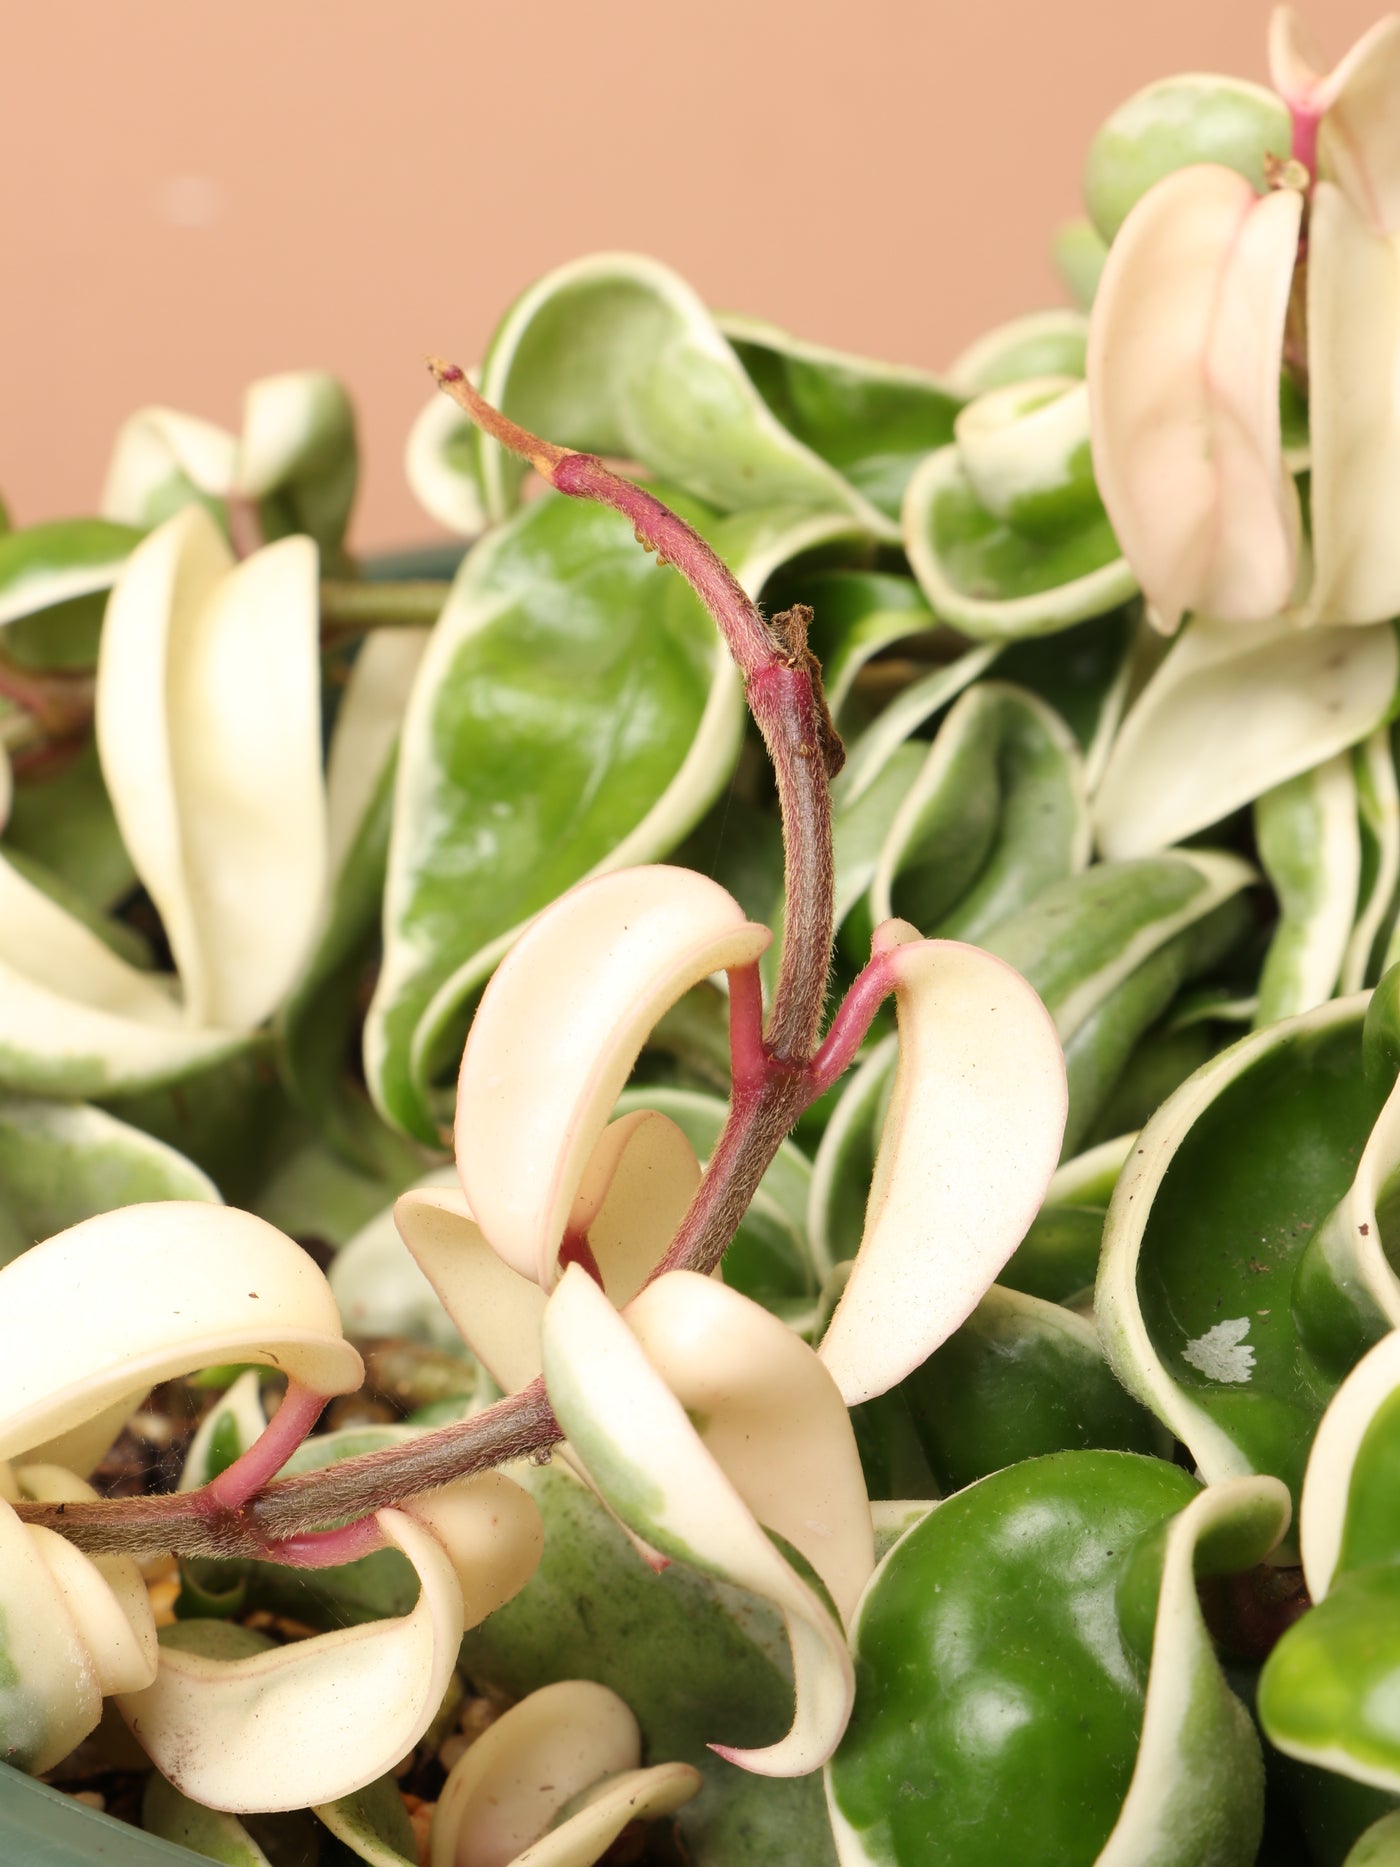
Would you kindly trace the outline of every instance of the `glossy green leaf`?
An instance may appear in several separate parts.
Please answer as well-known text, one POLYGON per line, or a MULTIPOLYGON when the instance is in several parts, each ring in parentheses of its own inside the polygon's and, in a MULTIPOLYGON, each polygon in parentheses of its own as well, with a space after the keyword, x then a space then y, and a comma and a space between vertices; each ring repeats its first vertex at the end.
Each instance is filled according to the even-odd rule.
POLYGON ((158 1199, 218 1201, 219 1193, 211 1181, 175 1150, 98 1109, 85 1105, 11 1096, 0 1097, 0 1262, 5 1262, 30 1245, 101 1212, 158 1199))
POLYGON ((1094 136, 1086 161, 1083 181, 1085 205, 1101 237, 1111 242, 1134 203, 1164 176, 1192 164, 1215 163, 1245 175, 1260 195, 1268 188, 1268 159, 1286 160, 1291 152, 1291 127, 1288 109, 1277 95, 1261 86, 1230 77, 1193 74, 1154 82, 1119 106, 1094 136))
POLYGON ((1254 1023, 1259 1028, 1311 1009, 1326 1000, 1336 988, 1353 929, 1360 883, 1361 857, 1357 788, 1351 756, 1340 754, 1264 794, 1255 804, 1254 816, 1258 857, 1279 899, 1279 918, 1262 971, 1254 1023))
POLYGON ((1400 1812, 1393 1812, 1368 1828, 1347 1856, 1343 1867, 1400 1867, 1400 1812))
MULTIPOLYGON (((495 332, 480 369, 480 392, 495 407, 557 444, 640 462, 649 472, 724 510, 782 503, 855 513, 870 530, 888 534, 893 528, 838 472, 784 428, 754 387, 708 310, 681 277, 652 259, 627 254, 598 254, 555 270, 522 294, 495 332)), ((487 510, 497 520, 514 507, 524 467, 478 435, 475 450, 487 510)))
POLYGON ((965 399, 947 383, 922 371, 879 363, 799 340, 760 319, 726 315, 718 323, 766 404, 787 430, 833 467, 890 520, 897 520, 906 484, 920 458, 951 441, 954 419, 965 399))
POLYGON ((1106 1363, 1092 1322, 1056 1303, 994 1284, 962 1327, 902 1384, 918 1437, 941 1491, 953 1491, 1024 1459, 1071 1449, 1114 1449, 1150 1454, 1162 1451, 1160 1427, 1116 1381, 1106 1363))
POLYGON ((1003 1286, 1052 1303, 1063 1304, 1092 1292, 1098 1268, 1105 1210, 1089 1204, 1051 1204, 1047 1201, 998 1279, 1003 1286))
POLYGON ((707 1747, 722 1716, 726 1735, 745 1745, 761 1745, 782 1733, 791 1715, 792 1690, 781 1623, 768 1608, 678 1563, 655 1576, 595 1496, 557 1465, 520 1468, 520 1479, 539 1503, 547 1528, 541 1567, 522 1593, 465 1636, 462 1662, 473 1680, 516 1697, 566 1677, 598 1680, 622 1696, 639 1719, 649 1755, 694 1763, 707 1779, 699 1797, 678 1815, 678 1829, 697 1867, 788 1867, 796 1856, 815 1867, 834 1867, 834 1856, 819 1778, 760 1778, 726 1764, 707 1747))
POLYGON ((1073 732, 1084 754, 1085 782, 1091 796, 1097 788, 1123 714, 1139 655, 1142 627, 1141 604, 1136 599, 1122 608, 1077 624, 1050 637, 1028 637, 1005 647, 997 657, 998 677, 1031 690, 1056 710, 1073 732))
POLYGON ((842 1867, 944 1861, 951 1867, 1016 1860, 1103 1867, 1251 1867, 1264 1812, 1262 1762, 1252 1724, 1220 1673, 1196 1600, 1195 1575, 1244 1568, 1268 1551, 1287 1518, 1286 1498, 1271 1480, 1252 1480, 1203 1494, 1186 1474, 1164 1462, 1116 1452, 1070 1452, 1015 1465, 946 1500, 897 1542, 866 1592, 855 1629, 858 1687, 855 1715, 826 1776, 842 1867))
POLYGON ((1188 1445, 1203 1475, 1212 1482, 1247 1470, 1273 1472, 1296 1492, 1312 1438, 1327 1401, 1360 1353, 1400 1317, 1400 1289, 1382 1254, 1375 1205, 1397 1158, 1397 1116, 1384 1101, 1394 1072, 1381 1078, 1362 1068, 1363 1001, 1353 997, 1244 1038, 1182 1086, 1145 1128, 1118 1184, 1107 1221, 1096 1309, 1105 1347, 1120 1378, 1188 1445))
POLYGON ((881 848, 871 887, 871 919, 876 923, 899 916, 931 936, 977 942, 1049 887, 1085 866, 1089 857, 1089 827, 1082 764, 1076 742, 1060 717, 1029 693, 999 681, 981 681, 953 705, 896 814, 881 848))
POLYGON ((985 936, 986 946, 1021 972, 1039 993, 1054 1018, 1065 1048, 1071 1088, 1066 1150, 1078 1147, 1139 1038, 1160 1016, 1182 983, 1214 960, 1239 935, 1229 905, 1252 878, 1252 871, 1235 857, 1195 850, 1129 863, 1101 863, 1048 888, 1030 905, 985 936))
POLYGON ((911 566, 936 615, 977 640, 1001 641, 1051 632, 1118 607, 1136 593, 1137 582, 1122 555, 1097 493, 1089 451, 1088 401, 1083 384, 1064 377, 1042 377, 993 390, 971 403, 958 419, 956 445, 928 457, 909 482, 902 518, 905 547, 911 566))
POLYGON ((972 396, 1032 378, 1050 375, 1084 377, 1088 326, 1083 311, 1060 308, 1022 316, 998 327, 978 338, 956 359, 947 375, 961 393, 972 396))
POLYGON ((925 722, 948 705, 999 657, 999 647, 990 644, 977 647, 913 681, 885 708, 850 747, 846 764, 833 787, 833 804, 838 813, 855 804, 878 779, 898 750, 925 722))

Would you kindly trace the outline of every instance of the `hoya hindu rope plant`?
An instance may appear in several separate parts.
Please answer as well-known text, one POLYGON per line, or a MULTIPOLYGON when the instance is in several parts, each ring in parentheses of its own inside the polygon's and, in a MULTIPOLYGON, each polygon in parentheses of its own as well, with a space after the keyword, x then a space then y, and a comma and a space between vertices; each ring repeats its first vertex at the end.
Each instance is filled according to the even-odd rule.
POLYGON ((833 353, 750 319, 719 319, 655 262, 608 255, 551 274, 510 309, 472 381, 451 363, 409 446, 409 472, 430 510, 475 541, 443 558, 364 568, 344 553, 355 435, 344 391, 315 374, 254 384, 238 437, 169 410, 141 411, 118 439, 100 517, 0 537, 6 801, 0 928, 0 1492, 1 1818, 15 1859, 587 1863, 612 1850, 717 1863, 1385 1861, 1397 1849, 1393 1493, 1397 1015, 1396 552, 1388 517, 1400 296, 1391 224, 1400 27, 1387 21, 1326 75, 1282 12, 1270 39, 1276 94, 1224 79, 1171 79, 1126 104, 1090 148, 1086 226, 1060 243, 1090 311, 1044 313, 983 338, 942 379, 833 353), (52 1785, 106 1798, 146 1829, 116 1827, 52 1785))

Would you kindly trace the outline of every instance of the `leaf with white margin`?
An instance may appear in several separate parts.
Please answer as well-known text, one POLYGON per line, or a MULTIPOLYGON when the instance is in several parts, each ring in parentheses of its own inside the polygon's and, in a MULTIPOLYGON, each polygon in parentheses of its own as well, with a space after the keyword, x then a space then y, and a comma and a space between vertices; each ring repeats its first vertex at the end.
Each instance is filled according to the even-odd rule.
MULTIPOLYGON (((650 472, 725 510, 780 503, 852 513, 876 536, 889 536, 894 527, 834 469, 787 431, 767 407, 706 307, 687 283, 665 265, 640 255, 603 253, 558 268, 527 288, 497 328, 480 367, 480 391, 488 402, 531 430, 565 446, 642 463, 650 472)), ((484 436, 477 437, 476 457, 487 510, 498 521, 515 507, 525 467, 484 436)))
POLYGON ((148 407, 130 416, 117 435, 100 502, 103 519, 137 527, 159 526, 195 498, 210 502, 225 497, 236 472, 237 442, 228 431, 208 421, 164 407, 148 407))
POLYGON ((250 1214, 214 1205, 168 1201, 126 1207, 85 1221, 35 1246, 0 1270, 0 1459, 25 1451, 56 1462, 95 1463, 145 1393, 157 1382, 207 1366, 242 1360, 275 1367, 326 1396, 354 1390, 363 1374, 359 1355, 341 1336, 340 1319, 324 1277, 300 1246, 250 1214))
MULTIPOLYGON (((384 903, 385 956, 365 1027, 365 1076, 385 1118, 430 1143, 439 1139, 433 1080, 459 1059, 469 1005, 524 922, 584 876, 663 856, 678 844, 723 789, 742 741, 744 708, 738 673, 703 607, 674 572, 655 566, 637 546, 629 522, 602 508, 551 496, 539 501, 470 552, 434 634, 405 719, 384 903)), ((680 515, 697 523, 752 596, 792 557, 851 534, 850 518, 788 507, 756 509, 719 521, 682 501, 680 515)))
POLYGON ((1079 1148, 1141 1038, 1158 1020, 1184 982, 1213 965, 1238 942, 1253 922, 1239 896, 1256 877, 1253 868, 1231 854, 1191 849, 1125 863, 1101 862, 1048 887, 1026 908, 999 924, 985 938, 985 946, 1027 978, 1049 1009, 1064 1045, 1070 1097, 1065 1146, 1079 1148))
POLYGON ((0 1263, 66 1227, 112 1209, 154 1199, 220 1201, 218 1189, 206 1175, 168 1145, 92 1106, 35 1098, 0 1095, 0 1263))
POLYGON ((375 1517, 388 1543, 407 1557, 420 1576, 419 1602, 406 1616, 326 1634, 250 1657, 223 1661, 163 1642, 156 1682, 143 1691, 118 1694, 121 1714, 162 1773, 183 1793, 206 1806, 237 1811, 270 1811, 332 1802, 376 1779, 414 1747, 434 1718, 450 1679, 463 1632, 526 1584, 538 1559, 542 1536, 538 1513, 528 1496, 495 1472, 429 1494, 408 1510, 381 1510, 375 1517))
POLYGON ((995 661, 1001 651, 997 644, 984 644, 912 682, 889 703, 851 747, 847 762, 833 785, 833 803, 838 810, 853 806, 879 778, 902 745, 916 734, 921 725, 957 697, 995 661))
POLYGON ((1310 212, 1307 291, 1313 579, 1301 609, 1309 623, 1373 623, 1391 617, 1400 607, 1400 548, 1390 521, 1400 490, 1400 417, 1374 385, 1393 382, 1400 367, 1400 235, 1383 236, 1371 230, 1340 188, 1322 181, 1314 188, 1310 212))
POLYGON ((1351 936, 1357 907, 1361 865, 1357 788, 1349 755, 1340 753, 1259 797, 1253 810, 1259 859, 1279 900, 1279 919, 1260 975, 1254 1024, 1257 1029, 1313 1008, 1334 994, 1351 936))
POLYGON ((148 407, 131 416, 117 435, 101 500, 103 518, 141 527, 158 526, 194 501, 216 515, 219 503, 236 497, 256 502, 260 526, 269 542, 296 533, 309 534, 331 558, 337 555, 356 486, 357 460, 353 411, 342 385, 324 371, 297 371, 258 379, 245 391, 241 434, 237 438, 216 424, 164 407, 148 407))
POLYGON ((1391 962, 1377 947, 1393 913, 1400 876, 1400 790, 1389 728, 1384 725, 1351 751, 1356 784, 1361 851, 1361 871, 1355 922, 1343 960, 1338 989, 1341 994, 1352 993, 1377 980, 1391 962))
POLYGON ((878 362, 801 340, 762 319, 730 314, 716 320, 764 401, 787 430, 829 464, 891 521, 896 521, 909 476, 922 456, 951 441, 954 419, 965 399, 944 380, 914 368, 878 362))
POLYGON ((1386 718, 1400 665, 1392 627, 1300 629, 1284 620, 1230 626, 1200 616, 1189 623, 1126 716, 1093 804, 1098 846, 1107 857, 1142 855, 1166 847, 1225 817, 1279 784, 1366 738, 1386 718))
POLYGON ((848 1716, 855 1687, 836 1608, 851 1608, 873 1561, 873 1543, 858 1456, 841 1398, 811 1351, 767 1312, 711 1280, 678 1271, 654 1282, 621 1316, 581 1268, 570 1265, 548 1303, 541 1332, 547 1392, 571 1446, 612 1510, 652 1547, 755 1593, 780 1608, 791 1641, 796 1699, 793 1726, 780 1742, 756 1751, 717 1746, 720 1755, 760 1775, 796 1775, 816 1768, 835 1747, 848 1716), (837 1602, 833 1609, 780 1552, 755 1512, 813 1566, 837 1602))
POLYGON ((584 1170, 653 1024, 686 990, 715 972, 754 964, 772 939, 722 888, 692 871, 657 865, 616 871, 580 885, 537 918, 512 948, 483 995, 462 1060, 456 1114, 456 1153, 462 1184, 472 1211, 496 1251, 519 1273, 546 1288, 584 1170))
POLYGON ((240 1051, 249 1040, 236 1033, 188 1026, 171 989, 173 981, 127 964, 83 924, 0 856, 0 1084, 9 1089, 70 1097, 107 1096, 188 1076, 240 1051))
MULTIPOLYGON (((418 501, 435 521, 462 536, 473 539, 487 528, 488 521, 482 493, 475 426, 449 398, 436 394, 413 422, 405 449, 404 467, 408 483, 418 501)), ((479 388, 479 369, 466 372, 471 383, 479 388)))
POLYGON ((1212 1483, 1250 1471, 1270 1471, 1297 1488, 1310 1439, 1336 1386, 1370 1343, 1400 1322, 1400 1285, 1385 1256, 1377 1207, 1400 1159, 1400 1095, 1390 1091, 1394 1066, 1380 1079, 1363 1065, 1362 1026, 1367 1000, 1341 1000, 1242 1039, 1190 1078, 1146 1125, 1119 1180, 1107 1218, 1094 1310, 1107 1355, 1120 1380, 1188 1446, 1201 1474, 1212 1483))
POLYGON ((1300 529, 1297 493, 1282 460, 1279 389, 1284 322, 1296 259, 1303 196, 1287 189, 1259 198, 1246 178, 1223 166, 1204 163, 1171 173, 1146 193, 1128 215, 1110 250, 1090 321, 1088 375, 1095 475, 1104 504, 1158 627, 1171 634, 1189 609, 1234 622, 1259 621, 1277 615, 1290 600, 1297 571, 1300 529))
POLYGON ((1089 456, 1089 405, 1084 384, 1071 378, 1047 377, 1013 383, 977 398, 958 417, 956 444, 926 457, 908 482, 900 526, 909 563, 935 614, 974 640, 997 642, 1048 634, 1118 607, 1137 593, 1138 580, 1120 548, 1097 490, 1089 456))
POLYGON ((971 396, 1031 378, 1052 374, 1084 377, 1089 322, 1080 310, 1058 308, 1019 317, 979 337, 957 357, 947 373, 949 382, 962 394, 971 396))
POLYGON ((235 478, 229 490, 233 495, 257 502, 263 534, 268 543, 293 534, 308 534, 332 560, 338 555, 359 477, 354 411, 346 391, 335 377, 324 371, 292 371, 257 379, 245 392, 235 478))
MULTIPOLYGON (((552 1258, 541 1276, 534 1279, 500 1254, 458 1188, 412 1189, 397 1202, 393 1216, 405 1245, 461 1334, 504 1392, 517 1392, 541 1373, 539 1333, 547 1293, 556 1282, 557 1260, 552 1258)), ((567 1236, 586 1242, 610 1300, 619 1307, 633 1299, 661 1259, 694 1195, 701 1174, 693 1151, 678 1125, 655 1111, 640 1108, 609 1123, 597 1139, 578 1182, 568 1215, 567 1236)))
POLYGON ((1263 1814, 1263 1764, 1250 1717, 1226 1685, 1197 1601, 1196 1576, 1237 1572, 1264 1557, 1288 1521, 1288 1495, 1270 1479, 1243 1480, 1206 1491, 1163 1461, 1124 1453, 1082 1451, 1023 1462, 946 1500, 909 1530, 884 1559, 863 1599, 855 1632, 861 1686, 850 1728, 825 1775, 841 1867, 915 1867, 935 1857, 954 1867, 1001 1859, 1094 1861, 1099 1867, 1249 1867, 1258 1846, 1263 1814), (1020 1795, 1028 1768, 1039 1766, 1040 1794, 1020 1795), (910 1784, 905 1796, 890 1795, 890 1780, 910 1784))
POLYGON ((1341 1867, 1396 1867, 1400 1860, 1400 1811, 1393 1811, 1368 1827, 1358 1839, 1346 1856, 1341 1867))
POLYGON ((1086 866, 1090 853, 1090 830, 1082 760, 1074 736, 1060 716, 1026 689, 986 679, 963 694, 950 711, 891 824, 879 855, 871 887, 871 918, 878 923, 897 915, 931 934, 973 942, 1034 899, 1048 885, 1086 866))
MULTIPOLYGON (((0 627, 80 598, 108 590, 143 533, 140 529, 97 518, 52 521, 0 535, 0 627)), ((28 643, 37 648, 43 640, 42 634, 29 634, 28 643)))
POLYGON ((1400 145, 1394 105, 1400 78, 1400 23, 1393 15, 1379 21, 1351 46, 1342 59, 1324 75, 1320 57, 1292 6, 1278 6, 1271 15, 1268 46, 1271 80, 1290 108, 1299 116, 1320 117, 1318 152, 1320 174, 1341 186, 1357 208, 1365 212, 1375 230, 1384 234, 1400 229, 1400 145))
POLYGON ((96 721, 98 744, 116 815, 137 870, 160 911, 185 991, 189 1023, 241 1031, 256 1026, 276 1007, 296 975, 319 921, 326 871, 325 791, 321 772, 317 555, 308 539, 288 538, 237 564, 210 517, 195 506, 157 530, 132 554, 109 599, 97 680, 96 721))
POLYGON ((1393 1709, 1400 1658, 1400 1551, 1395 1528, 1393 1484, 1400 1378, 1400 1334, 1392 1330, 1359 1361, 1333 1399, 1317 1431, 1302 1488, 1300 1542, 1312 1610, 1285 1633, 1271 1653, 1260 1679, 1259 1711, 1267 1735, 1284 1753, 1394 1793, 1400 1790, 1400 1744, 1393 1709))
POLYGON ((566 1680, 541 1689, 508 1710, 473 1743, 449 1773, 433 1813, 428 1867, 508 1867, 527 1860, 531 1867, 592 1867, 629 1823, 669 1815, 697 1794, 703 1780, 689 1764, 659 1764, 643 1771, 638 1723, 627 1705, 606 1687, 585 1680, 566 1680))
MULTIPOLYGON (((0 1503, 0 1579, 0 1743, 8 1760, 37 1775, 57 1764, 98 1723, 103 1695, 150 1684, 156 1673, 156 1631, 149 1598, 137 1563, 127 1555, 90 1558, 50 1530, 22 1524, 7 1504, 0 1503)), ((70 1472, 54 1466, 25 1466, 13 1474, 15 1496, 46 1502, 90 1500, 97 1494, 70 1472)))
POLYGON ((1021 1240, 1042 1201, 1059 1155, 1068 1103, 1063 1054, 1051 1018, 1032 988, 1007 965, 978 949, 950 941, 923 941, 907 923, 891 922, 878 931, 876 951, 893 975, 899 1030, 898 1059, 855 1265, 819 1351, 849 1406, 884 1392, 922 1362, 969 1314, 1021 1240))

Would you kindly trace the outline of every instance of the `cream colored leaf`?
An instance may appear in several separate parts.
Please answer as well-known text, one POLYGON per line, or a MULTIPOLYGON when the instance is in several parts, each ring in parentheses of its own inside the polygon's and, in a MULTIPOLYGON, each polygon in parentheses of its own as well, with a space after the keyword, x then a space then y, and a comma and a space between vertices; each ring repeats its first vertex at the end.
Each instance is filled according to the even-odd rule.
POLYGON ((248 1030, 268 1016, 293 981, 317 926, 326 874, 325 800, 320 757, 317 556, 309 539, 289 537, 234 566, 228 548, 204 509, 190 506, 145 539, 128 560, 109 600, 98 667, 96 717, 99 752, 123 839, 160 912, 184 986, 188 1020, 198 1026, 248 1030))
POLYGON ((1244 177, 1219 165, 1197 165, 1174 172, 1147 192, 1131 211, 1110 250, 1090 320, 1088 374, 1094 467, 1102 500, 1158 626, 1172 633, 1186 611, 1203 611, 1226 621, 1245 622, 1274 616, 1289 601, 1296 575, 1300 530, 1297 495, 1283 463, 1278 389, 1285 317, 1296 258, 1302 196, 1283 190, 1260 199, 1244 177))
MULTIPOLYGON (((574 1453, 611 1509, 638 1536, 655 1549, 768 1599, 782 1613, 791 1645, 795 1691, 794 1723, 786 1736, 767 1748, 741 1751, 713 1744, 720 1755, 760 1775, 799 1775, 818 1767, 833 1751, 850 1716, 855 1680, 841 1627, 820 1595, 777 1550, 624 1319, 582 1269, 570 1264, 549 1301, 541 1333, 548 1395, 574 1453)), ((753 1306, 735 1292, 691 1273, 675 1271, 647 1288, 653 1305, 672 1300, 651 1296, 668 1284, 689 1297, 693 1313, 708 1325, 714 1318, 701 1293, 718 1293, 732 1319, 753 1306)), ((709 1325, 705 1331, 713 1353, 721 1349, 709 1325)))
POLYGON ((339 1316, 324 1277, 304 1251, 272 1226, 246 1212, 197 1202, 169 1201, 134 1205, 84 1221, 27 1251, 0 1270, 0 1458, 53 1446, 92 1420, 120 1419, 156 1382, 209 1365, 241 1360, 273 1366, 326 1396, 354 1390, 363 1375, 359 1354, 341 1337, 339 1316))
POLYGON ((1299 1537, 1302 1565, 1310 1599, 1316 1604, 1329 1592, 1339 1559, 1346 1524, 1348 1497, 1358 1455, 1379 1410, 1400 1386, 1400 1330, 1392 1329, 1359 1360, 1325 1410, 1309 1454, 1299 1505, 1299 1537))
POLYGON ((703 1781, 698 1771, 685 1764, 664 1764, 640 1770, 641 1736, 629 1707, 606 1687, 589 1681, 566 1680, 541 1688, 503 1714, 464 1754, 450 1772, 433 1814, 428 1867, 587 1867, 599 1859, 628 1823, 670 1813, 697 1793, 703 1781))
POLYGON ((59 1539, 22 1523, 8 1503, 0 1503, 0 1651, 5 1687, 0 1715, 0 1743, 7 1763, 37 1776, 53 1768, 97 1725, 102 1710, 102 1689, 95 1662, 65 1612, 45 1555, 46 1541, 59 1539))
POLYGON ((347 1796, 390 1768, 418 1742, 438 1709, 452 1672, 464 1627, 461 1595, 452 1561, 438 1538, 405 1512, 387 1509, 377 1514, 384 1536, 412 1562, 420 1578, 420 1599, 408 1615, 324 1634, 238 1660, 221 1660, 174 1648, 162 1649, 156 1682, 144 1691, 119 1695, 117 1703, 133 1733, 165 1776, 185 1795, 212 1808, 244 1813, 304 1807, 347 1796))
POLYGON ((538 1505, 528 1492, 498 1471, 489 1471, 421 1495, 403 1508, 429 1529, 448 1552, 461 1594, 466 1628, 474 1627, 522 1590, 536 1571, 544 1548, 544 1525, 538 1505))
POLYGON ((650 1362, 685 1410, 702 1443, 758 1521, 797 1549, 816 1570, 845 1621, 850 1618, 874 1566, 873 1535, 863 1473, 845 1402, 827 1369, 803 1340, 762 1306, 742 1299, 721 1283, 685 1274, 662 1277, 642 1291, 625 1310, 625 1319, 650 1362))
POLYGON ((659 865, 610 873, 581 884, 544 911, 512 948, 486 989, 467 1040, 459 1082, 455 1132, 458 1168, 471 1210, 496 1251, 521 1274, 547 1288, 584 1169, 651 1027, 684 992, 714 972, 753 963, 770 942, 770 931, 746 920, 738 904, 719 885, 691 870, 659 865))
POLYGON ((1096 832, 1101 853, 1114 859, 1149 854, 1179 842, 1274 787, 1366 737, 1387 714, 1400 663, 1391 627, 1300 629, 1286 619, 1232 626, 1199 616, 1184 630, 1124 721, 1093 804, 1096 832))
POLYGON ((819 1350, 849 1406, 888 1390, 916 1367, 965 1320, 1021 1240, 1044 1199, 1059 1156, 1067 1110, 1066 1065, 1054 1024, 1035 992, 1011 967, 980 950, 954 941, 923 941, 908 923, 890 922, 876 932, 877 952, 885 952, 895 980, 899 1046, 893 1090, 883 1126, 858 1257, 819 1350))
POLYGON ((1308 300, 1310 415, 1312 449, 1311 505, 1314 575, 1303 611, 1309 622, 1378 623, 1400 610, 1400 539, 1393 519, 1400 496, 1400 416, 1395 387, 1400 378, 1400 235, 1387 238, 1372 231, 1339 187, 1320 182, 1314 191, 1309 227, 1308 300))
POLYGON ((395 1205, 395 1223, 407 1248, 463 1338, 505 1394, 517 1392, 540 1374, 539 1330, 547 1293, 529 1277, 521 1275, 494 1251, 477 1224, 459 1188, 423 1187, 407 1191, 395 1205))

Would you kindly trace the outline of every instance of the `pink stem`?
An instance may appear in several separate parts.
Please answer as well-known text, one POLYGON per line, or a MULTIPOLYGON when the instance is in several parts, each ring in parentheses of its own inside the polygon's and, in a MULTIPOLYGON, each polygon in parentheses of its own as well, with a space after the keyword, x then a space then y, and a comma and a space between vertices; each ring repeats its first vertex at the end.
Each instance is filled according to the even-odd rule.
POLYGON ((826 1037, 808 1066, 806 1074, 813 1102, 827 1090, 849 1066, 866 1035, 879 1007, 895 988, 897 980, 891 952, 876 953, 854 981, 831 1023, 826 1037))
POLYGON ((762 983, 757 962, 729 970, 731 1079, 735 1095, 758 1092, 769 1073, 770 1064, 763 1040, 762 983))
POLYGON ((199 1493, 209 1514, 237 1511, 276 1474, 310 1433, 326 1404, 327 1398, 292 1378, 274 1416, 256 1442, 199 1493))
POLYGON ((368 1515, 340 1528, 295 1535, 270 1544, 267 1553, 270 1560, 301 1569, 316 1569, 337 1566, 357 1559, 387 1546, 388 1542, 375 1515, 368 1515))
POLYGON ((1292 123, 1291 156, 1307 170, 1310 180, 1316 180, 1318 133, 1324 110, 1306 102, 1289 100, 1292 123))

